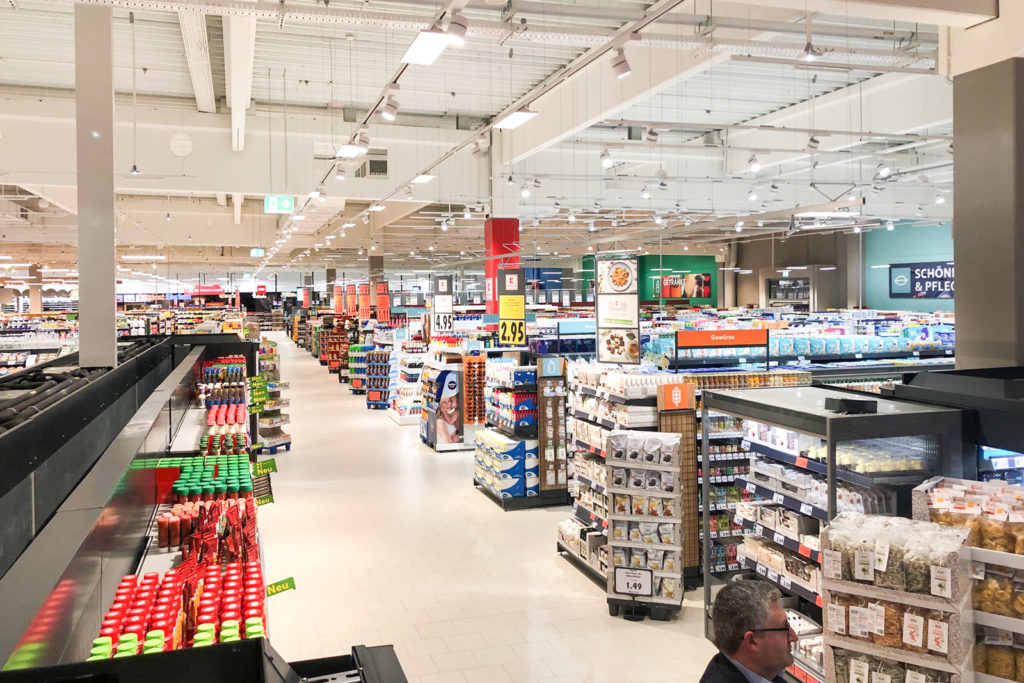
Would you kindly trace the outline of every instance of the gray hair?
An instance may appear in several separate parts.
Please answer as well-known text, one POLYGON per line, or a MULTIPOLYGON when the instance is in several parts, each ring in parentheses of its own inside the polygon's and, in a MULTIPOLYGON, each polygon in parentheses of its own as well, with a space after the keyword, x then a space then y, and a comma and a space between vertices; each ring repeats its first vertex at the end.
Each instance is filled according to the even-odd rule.
POLYGON ((714 644, 726 655, 732 655, 738 650, 746 632, 768 627, 769 609, 772 603, 782 598, 780 591, 770 584, 761 580, 738 580, 728 584, 719 591, 714 601, 712 611, 714 644))

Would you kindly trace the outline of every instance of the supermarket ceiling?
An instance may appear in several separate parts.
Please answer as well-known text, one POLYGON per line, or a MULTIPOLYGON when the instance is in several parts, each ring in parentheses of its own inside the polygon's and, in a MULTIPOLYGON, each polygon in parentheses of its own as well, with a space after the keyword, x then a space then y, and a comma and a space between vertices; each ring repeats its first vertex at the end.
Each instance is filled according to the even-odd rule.
MULTIPOLYGON (((890 219, 947 220, 952 204, 952 86, 939 72, 943 58, 941 35, 994 17, 994 0, 769 0, 749 2, 597 0, 589 2, 518 0, 356 0, 257 2, 226 0, 92 0, 114 8, 116 223, 119 255, 160 254, 159 267, 184 266, 234 274, 330 267, 358 269, 372 250, 385 255, 389 272, 478 259, 483 249, 483 219, 488 215, 521 217, 524 248, 554 260, 612 247, 716 250, 732 242, 801 230, 868 230, 890 219), (264 214, 267 193, 296 196, 297 217, 264 214), (523 110, 534 115, 514 129, 501 128, 523 110), (252 246, 267 249, 265 260, 249 256, 252 246)), ((13 262, 74 265, 77 242, 74 95, 74 2, 10 0, 0 5, 0 241, 13 262)))

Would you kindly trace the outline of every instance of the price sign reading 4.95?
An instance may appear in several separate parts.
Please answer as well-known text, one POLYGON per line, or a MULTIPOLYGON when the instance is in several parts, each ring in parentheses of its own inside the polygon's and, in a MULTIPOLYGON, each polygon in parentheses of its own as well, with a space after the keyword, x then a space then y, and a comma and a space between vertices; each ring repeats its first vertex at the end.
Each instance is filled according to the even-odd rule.
POLYGON ((516 346, 525 346, 525 326, 523 321, 501 321, 499 327, 499 343, 503 345, 516 346))
POLYGON ((653 571, 646 569, 633 569, 620 567, 616 567, 614 579, 615 581, 615 592, 619 594, 641 596, 652 596, 653 582, 653 571))

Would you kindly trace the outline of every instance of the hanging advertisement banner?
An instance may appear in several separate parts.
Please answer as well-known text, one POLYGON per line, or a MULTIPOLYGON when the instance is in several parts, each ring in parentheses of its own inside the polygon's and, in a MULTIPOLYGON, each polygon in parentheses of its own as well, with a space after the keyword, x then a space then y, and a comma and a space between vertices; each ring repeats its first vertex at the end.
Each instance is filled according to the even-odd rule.
POLYGON ((895 264, 889 265, 889 294, 891 298, 953 298, 955 267, 953 262, 920 262, 895 264))
POLYGON ((357 302, 356 285, 346 285, 345 310, 346 315, 355 317, 357 311, 357 302))
POLYGON ((369 288, 369 284, 358 284, 358 317, 363 320, 371 318, 372 311, 369 288))
POLYGON ((518 268, 499 270, 497 277, 499 313, 498 344, 502 346, 509 346, 518 347, 525 346, 525 277, 522 269, 518 268))
POLYGON ((218 296, 224 294, 223 286, 219 285, 197 285, 193 286, 191 292, 192 296, 218 296))
POLYGON ((391 302, 387 282, 380 282, 376 284, 376 318, 379 323, 384 324, 390 322, 390 306, 391 302))
POLYGON ((435 275, 432 282, 433 286, 433 297, 431 311, 431 337, 439 337, 451 334, 454 330, 454 314, 453 277, 449 275, 435 275))
POLYGON ((256 294, 260 296, 265 296, 267 293, 267 289, 266 285, 257 285, 256 288, 256 294))
POLYGON ((340 285, 335 285, 333 288, 333 313, 340 315, 344 313, 344 288, 340 285))
POLYGON ((607 257, 596 260, 596 298, 595 302, 597 358, 599 362, 630 364, 640 364, 639 304, 638 293, 638 263, 636 257, 607 257))

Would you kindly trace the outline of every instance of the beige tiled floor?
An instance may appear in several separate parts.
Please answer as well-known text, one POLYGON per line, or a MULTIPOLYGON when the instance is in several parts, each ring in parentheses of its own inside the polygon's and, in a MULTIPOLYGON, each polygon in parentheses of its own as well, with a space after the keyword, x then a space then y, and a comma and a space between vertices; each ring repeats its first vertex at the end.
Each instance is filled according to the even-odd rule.
POLYGON ((410 681, 503 681, 697 681, 714 649, 703 637, 701 592, 690 594, 676 621, 631 623, 609 616, 603 592, 555 551, 556 524, 567 515, 567 507, 505 512, 472 487, 472 456, 470 451, 439 454, 420 443, 416 426, 398 426, 382 411, 367 411, 363 396, 354 396, 308 354, 277 333, 283 364, 283 378, 290 381, 292 452, 277 454, 279 472, 273 475, 275 503, 259 510, 268 582, 294 576, 297 589, 269 598, 270 636, 275 648, 290 661, 339 654, 356 644, 393 644, 410 681))

